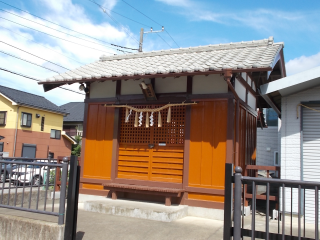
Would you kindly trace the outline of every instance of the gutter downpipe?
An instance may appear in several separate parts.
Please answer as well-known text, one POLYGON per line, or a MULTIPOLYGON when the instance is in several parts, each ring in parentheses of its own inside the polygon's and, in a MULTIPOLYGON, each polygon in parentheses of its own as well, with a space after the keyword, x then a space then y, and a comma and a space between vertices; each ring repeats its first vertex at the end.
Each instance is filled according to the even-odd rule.
POLYGON ((13 153, 13 157, 15 157, 16 145, 17 137, 18 123, 19 111, 19 107, 21 106, 18 106, 17 111, 16 126, 15 132, 14 145, 13 153))
POLYGON ((239 103, 239 97, 234 88, 230 80, 231 80, 232 77, 235 77, 235 75, 232 75, 232 70, 230 69, 226 69, 224 74, 224 78, 227 83, 229 88, 232 92, 234 94, 237 105, 236 106, 236 132, 235 141, 236 145, 235 150, 235 166, 239 166, 239 127, 240 106, 239 103))

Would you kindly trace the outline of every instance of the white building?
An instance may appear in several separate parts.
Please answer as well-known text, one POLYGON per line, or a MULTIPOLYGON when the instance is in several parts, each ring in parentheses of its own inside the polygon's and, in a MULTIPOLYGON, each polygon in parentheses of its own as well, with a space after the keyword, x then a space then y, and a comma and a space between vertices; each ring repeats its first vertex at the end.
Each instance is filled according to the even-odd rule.
MULTIPOLYGON (((261 86, 261 94, 265 99, 281 117, 281 179, 287 179, 320 182, 320 66, 310 70, 271 82, 261 86)), ((313 222, 315 218, 315 197, 314 190, 306 190, 306 221, 313 222)), ((293 211, 298 213, 298 191, 293 191, 293 211)), ((286 199, 286 210, 290 211, 291 200, 290 191, 287 189, 285 197, 286 199)), ((302 204, 303 202, 303 193, 302 196, 302 204)))

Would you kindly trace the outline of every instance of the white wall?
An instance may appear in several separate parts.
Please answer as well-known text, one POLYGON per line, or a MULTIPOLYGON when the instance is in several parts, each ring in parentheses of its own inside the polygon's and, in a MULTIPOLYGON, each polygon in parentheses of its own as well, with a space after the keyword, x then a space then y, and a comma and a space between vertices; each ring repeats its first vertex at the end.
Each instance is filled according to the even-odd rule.
POLYGON ((239 80, 235 79, 235 90, 241 100, 242 99, 245 103, 246 101, 246 90, 245 86, 241 84, 239 80))
POLYGON ((262 129, 261 128, 257 128, 257 165, 268 166, 274 166, 274 152, 277 151, 279 152, 279 138, 278 127, 276 126, 274 127, 270 127, 262 129), (267 148, 270 148, 270 151, 267 151, 267 148))
POLYGON ((142 79, 138 80, 121 80, 121 95, 141 94, 142 94, 142 90, 141 89, 140 84, 143 80, 146 84, 149 84, 151 82, 150 79, 142 79))
POLYGON ((223 93, 227 93, 228 91, 228 86, 226 82, 223 77, 218 74, 207 75, 209 76, 199 75, 195 75, 193 78, 192 94, 206 94, 223 93))
POLYGON ((178 78, 171 77, 163 78, 155 78, 155 92, 158 93, 167 93, 182 92, 186 92, 187 88, 187 78, 186 76, 182 76, 178 78))
POLYGON ((115 97, 116 95, 116 82, 114 81, 106 81, 104 82, 92 82, 90 86, 90 98, 106 98, 115 97))
MULTIPOLYGON (((320 86, 307 90, 282 98, 281 110, 282 114, 281 139, 281 178, 284 179, 301 180, 301 141, 300 126, 301 122, 300 113, 300 106, 299 109, 299 117, 297 120, 297 105, 302 102, 313 101, 320 101, 320 86)), ((293 200, 293 211, 297 213, 297 209, 298 201, 297 203, 298 196, 296 191, 294 191, 293 200)), ((290 212, 290 193, 288 189, 286 192, 286 209, 290 212)))

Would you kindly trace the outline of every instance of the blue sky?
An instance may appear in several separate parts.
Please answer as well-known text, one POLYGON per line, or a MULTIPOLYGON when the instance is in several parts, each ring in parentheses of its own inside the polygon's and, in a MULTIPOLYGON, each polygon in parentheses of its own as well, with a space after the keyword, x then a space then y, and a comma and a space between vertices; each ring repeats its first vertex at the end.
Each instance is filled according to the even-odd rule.
MULTIPOLYGON (((289 75, 320 65, 320 1, 316 0, 302 1, 247 1, 163 0, 124 0, 151 18, 147 18, 121 0, 94 0, 105 8, 106 14, 96 5, 88 0, 40 0, 18 1, 0 0, 4 2, 59 24, 107 42, 133 48, 138 48, 139 31, 142 26, 148 32, 152 26, 154 30, 160 30, 162 25, 173 38, 174 42, 166 32, 149 34, 144 35, 144 51, 224 43, 264 39, 273 36, 276 42, 285 42, 284 51, 287 71, 289 75), (136 23, 120 16, 116 13, 121 14, 138 22, 136 23), (158 36, 159 34, 165 41, 158 36), (115 20, 111 19, 108 14, 115 20)), ((0 32, 2 41, 33 53, 45 59, 69 69, 98 60, 101 55, 110 53, 122 54, 109 45, 101 46, 101 42, 91 39, 36 18, 0 2, 0 9, 11 12, 0 11, 0 32), (10 13, 14 13, 55 29, 83 38, 90 42, 84 41, 17 17, 10 13), (72 43, 57 39, 5 20, 7 19, 48 33, 73 42, 72 43), (74 43, 82 44, 92 48, 80 46, 74 43)), ((44 96, 58 105, 73 101, 82 101, 84 96, 59 89, 44 93, 41 86, 31 80, 0 71, 0 84, 44 96)), ((47 70, 0 53, 0 63, 2 67, 40 79, 44 79, 57 73, 47 70)), ((61 73, 66 70, 42 59, 36 58, 0 42, 0 50, 33 62, 61 73)), ((66 87, 77 91, 78 85, 74 84, 66 87)))

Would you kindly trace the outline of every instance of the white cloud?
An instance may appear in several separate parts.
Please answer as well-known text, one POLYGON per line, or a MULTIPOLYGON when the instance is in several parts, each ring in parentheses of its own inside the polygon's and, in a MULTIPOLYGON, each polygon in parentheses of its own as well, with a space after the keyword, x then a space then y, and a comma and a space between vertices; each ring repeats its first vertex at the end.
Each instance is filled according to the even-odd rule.
MULTIPOLYGON (((86 63, 90 63, 98 60, 101 55, 110 53, 113 54, 120 54, 116 50, 104 47, 98 44, 105 44, 98 41, 48 23, 31 16, 25 13, 12 12, 24 17, 59 30, 91 41, 92 43, 81 40, 25 20, 13 16, 8 13, 0 13, 1 18, 2 17, 70 41, 74 43, 64 41, 60 39, 52 38, 24 27, 2 19, 0 19, 1 24, 0 29, 1 41, 8 43, 14 46, 25 50, 62 66, 68 69, 73 69, 82 65, 77 62, 86 63), (75 43, 85 45, 99 50, 99 51, 77 45, 75 43), (70 58, 77 60, 73 62, 70 58), (68 57, 61 56, 62 54, 68 57)), ((112 25, 106 21, 103 23, 97 23, 86 13, 84 8, 71 2, 71 0, 41 0, 43 12, 40 16, 62 25, 106 42, 113 43, 129 47, 135 47, 136 43, 129 38, 127 32, 112 25)), ((43 96, 56 104, 60 105, 72 101, 83 101, 84 95, 74 93, 57 88, 48 92, 44 93, 42 85, 38 85, 37 82, 5 72, 0 71, 0 85, 2 85, 43 96)), ((0 66, 4 68, 43 80, 57 74, 56 73, 19 60, 0 53, 0 66)), ((4 51, 24 59, 59 72, 64 72, 66 69, 61 68, 47 61, 35 57, 4 44, 0 42, 0 50, 4 51)), ((68 85, 63 87, 78 91, 79 84, 68 85)), ((107 2, 110 8, 114 7, 117 1, 113 0, 107 2)))
POLYGON ((236 11, 230 11, 230 9, 223 9, 216 4, 208 6, 200 2, 202 1, 182 0, 156 0, 168 5, 178 7, 176 12, 180 14, 185 15, 188 20, 195 21, 208 21, 233 26, 244 26, 252 28, 264 34, 275 34, 275 31, 281 29, 281 31, 292 31, 292 26, 294 26, 294 33, 298 30, 317 32, 319 32, 319 25, 317 24, 320 20, 320 16, 318 11, 309 12, 289 11, 282 11, 275 9, 268 9, 258 8, 246 10, 240 9, 236 11), (214 11, 208 10, 206 9, 214 9, 214 11))
POLYGON ((289 60, 286 64, 286 69, 288 77, 290 75, 291 75, 310 69, 315 67, 320 66, 320 52, 316 54, 311 56, 303 56, 289 60))
POLYGON ((102 5, 109 10, 112 10, 114 8, 118 1, 116 0, 104 0, 103 4, 102 5))
POLYGON ((185 7, 189 7, 193 5, 195 5, 189 0, 155 0, 161 2, 162 2, 168 5, 174 6, 185 7))

